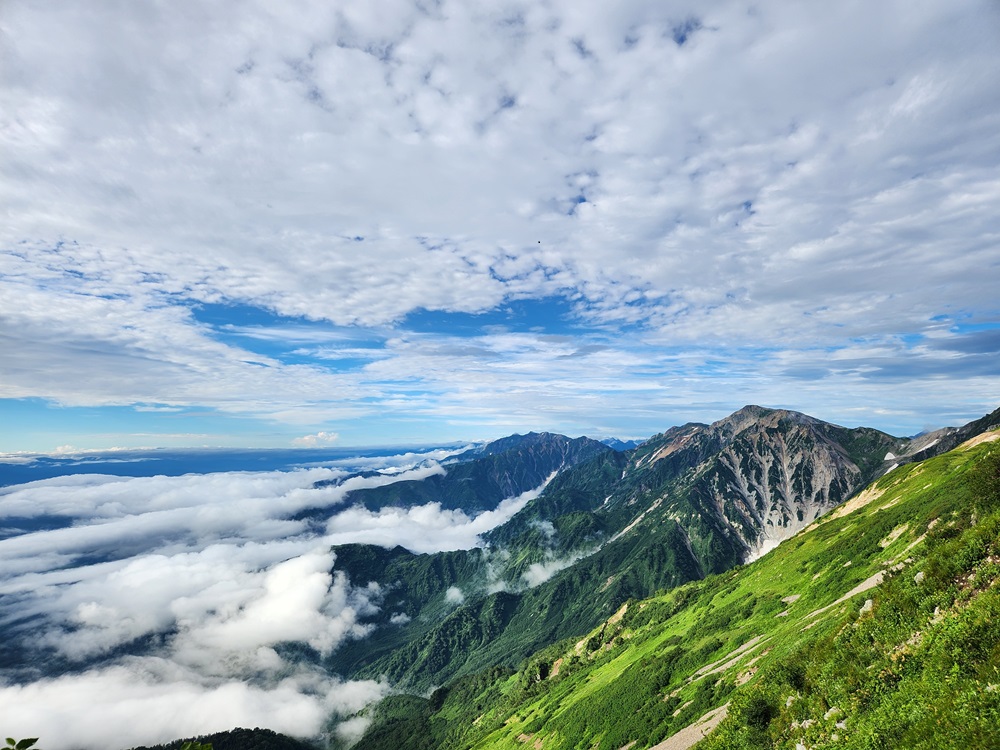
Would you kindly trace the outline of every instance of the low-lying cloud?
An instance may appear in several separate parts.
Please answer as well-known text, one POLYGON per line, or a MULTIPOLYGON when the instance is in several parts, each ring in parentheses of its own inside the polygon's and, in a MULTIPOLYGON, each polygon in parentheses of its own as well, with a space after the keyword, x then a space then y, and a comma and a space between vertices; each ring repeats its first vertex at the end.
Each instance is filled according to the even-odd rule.
MULTIPOLYGON (((0 682, 0 722, 8 733, 45 737, 46 748, 127 746, 249 725, 306 736, 322 733, 331 713, 346 717, 390 690, 388 684, 339 680, 310 663, 287 658, 284 643, 305 643, 319 658, 372 631, 366 618, 380 611, 383 593, 377 584, 357 587, 338 569, 331 544, 365 542, 426 552, 476 547, 482 533, 506 521, 542 489, 503 501, 496 509, 474 516, 442 508, 439 503, 374 512, 345 502, 350 490, 445 472, 437 462, 399 457, 396 473, 350 477, 345 469, 318 467, 293 471, 145 477, 68 476, 0 489, 0 526, 15 534, 0 541, 0 631, 27 654, 0 682), (41 529, 16 532, 27 523, 41 529)), ((357 721, 343 726, 341 734, 354 735, 363 726, 357 721)))
POLYGON ((399 544, 415 552, 422 553, 468 549, 478 545, 480 535, 504 523, 540 494, 551 475, 542 486, 503 501, 493 510, 470 516, 460 510, 443 509, 438 501, 408 508, 387 507, 374 512, 360 506, 354 506, 331 517, 326 526, 327 538, 333 545, 354 542, 369 543, 389 547, 399 544))
POLYGON ((339 435, 336 433, 321 431, 320 432, 300 437, 293 440, 292 444, 297 447, 308 447, 327 446, 336 443, 339 439, 339 435))
POLYGON ((110 667, 25 684, 0 687, 0 711, 6 732, 19 736, 44 733, 46 747, 126 747, 230 729, 237 726, 265 726, 291 735, 318 734, 331 713, 351 714, 387 694, 386 685, 372 681, 346 682, 312 673, 289 676, 266 687, 240 679, 214 680, 161 658, 132 658, 110 667))

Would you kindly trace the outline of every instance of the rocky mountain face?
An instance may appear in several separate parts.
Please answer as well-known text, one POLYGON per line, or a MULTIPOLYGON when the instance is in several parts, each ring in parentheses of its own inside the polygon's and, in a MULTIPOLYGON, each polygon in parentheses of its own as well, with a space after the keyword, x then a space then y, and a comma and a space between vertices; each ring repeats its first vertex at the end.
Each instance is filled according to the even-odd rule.
MULTIPOLYGON (((376 635, 331 658, 330 669, 360 676, 387 676, 395 682, 423 687, 492 663, 512 663, 550 642, 585 631, 629 601, 737 566, 764 553, 852 495, 911 451, 913 441, 866 428, 846 429, 794 412, 749 406, 714 424, 690 424, 674 428, 625 453, 581 442, 579 455, 590 453, 559 473, 540 495, 504 525, 485 535, 486 548, 431 556, 352 545, 338 549, 338 565, 356 586, 374 582, 384 589, 392 610, 409 618, 401 628, 376 628, 376 635)), ((493 452, 483 450, 471 460, 448 468, 447 477, 481 475, 480 463, 511 455, 503 440, 493 452)), ((520 455, 568 451, 572 441, 553 449, 552 437, 527 437, 513 441, 520 455)))
POLYGON ((793 535, 884 471, 886 455, 892 451, 903 453, 909 442, 868 428, 844 429, 795 412, 748 406, 711 425, 689 424, 652 439, 636 452, 629 470, 639 475, 650 474, 652 478, 641 486, 653 490, 658 476, 679 474, 686 479, 662 484, 661 506, 688 505, 686 518, 681 507, 666 513, 684 527, 689 526, 690 512, 715 521, 718 528, 730 527, 743 547, 742 561, 753 559, 793 535), (670 468, 657 466, 664 461, 670 468))

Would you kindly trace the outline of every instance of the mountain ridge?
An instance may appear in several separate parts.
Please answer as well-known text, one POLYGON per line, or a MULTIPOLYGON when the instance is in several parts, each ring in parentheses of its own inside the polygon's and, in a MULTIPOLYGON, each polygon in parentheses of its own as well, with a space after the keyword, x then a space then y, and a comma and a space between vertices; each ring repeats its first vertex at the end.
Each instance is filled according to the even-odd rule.
POLYGON ((567 639, 538 651, 514 668, 488 670, 447 683, 427 698, 392 698, 369 712, 373 722, 357 750, 456 748, 588 747, 684 750, 701 740, 704 748, 797 747, 869 747, 956 748, 992 746, 1000 703, 1000 592, 1000 433, 985 440, 961 443, 957 450, 882 475, 865 493, 871 501, 825 517, 789 543, 754 563, 625 605, 578 639, 567 639))
POLYGON ((596 455, 612 450, 608 447, 587 437, 575 438, 543 432, 508 436, 453 456, 442 466, 443 472, 418 480, 404 480, 381 486, 352 490, 345 499, 345 503, 360 503, 372 511, 391 506, 405 506, 437 502, 445 509, 475 513, 495 509, 501 501, 540 488, 553 474, 596 455))
POLYGON ((506 523, 484 535, 485 549, 446 554, 463 574, 446 579, 466 600, 456 608, 446 606, 446 590, 440 585, 429 601, 416 603, 407 579, 426 576, 431 557, 395 555, 390 577, 378 550, 368 550, 369 564, 357 566, 344 557, 341 562, 355 585, 377 584, 388 590, 394 607, 404 607, 410 622, 391 635, 356 643, 350 659, 333 654, 328 667, 361 677, 382 677, 417 689, 465 674, 492 663, 510 664, 553 641, 581 632, 631 600, 730 569, 763 554, 851 496, 888 467, 884 459, 891 449, 905 456, 912 441, 868 428, 844 428, 800 413, 750 405, 710 425, 691 423, 669 429, 627 452, 604 452, 559 472, 543 492, 506 523))

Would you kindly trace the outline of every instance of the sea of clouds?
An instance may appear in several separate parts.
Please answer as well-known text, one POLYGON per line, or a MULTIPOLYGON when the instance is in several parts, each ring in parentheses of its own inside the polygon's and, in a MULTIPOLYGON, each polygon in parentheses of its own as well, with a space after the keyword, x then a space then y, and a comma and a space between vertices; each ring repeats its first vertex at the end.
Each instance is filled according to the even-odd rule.
POLYGON ((361 541, 425 552, 470 548, 481 544, 479 535, 511 518, 538 490, 502 502, 496 509, 473 516, 432 504, 374 512, 344 501, 350 490, 445 472, 433 457, 412 455, 367 460, 383 469, 377 476, 352 476, 347 469, 321 466, 284 471, 219 473, 145 477, 70 475, 0 489, 0 629, 8 642, 26 646, 29 659, 0 672, 0 724, 8 736, 43 736, 45 749, 130 747, 243 726, 260 726, 299 736, 315 736, 331 731, 349 739, 364 730, 364 720, 348 718, 392 688, 382 681, 349 681, 282 654, 282 644, 301 641, 322 655, 369 635, 373 626, 363 619, 379 610, 383 593, 376 584, 357 587, 337 567, 332 544, 361 541), (28 520, 45 528, 19 533, 28 520), (47 665, 48 671, 33 672, 31 664, 47 665))

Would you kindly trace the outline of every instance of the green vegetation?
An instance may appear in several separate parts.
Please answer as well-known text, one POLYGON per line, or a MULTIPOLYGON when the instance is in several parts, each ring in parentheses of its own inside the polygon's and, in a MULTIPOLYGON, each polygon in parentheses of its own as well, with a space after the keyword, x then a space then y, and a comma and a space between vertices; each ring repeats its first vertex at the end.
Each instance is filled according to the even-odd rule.
POLYGON ((238 728, 232 730, 183 740, 177 740, 168 744, 135 748, 131 750, 317 750, 314 746, 307 743, 267 729, 256 728, 252 729, 238 728))
POLYGON ((917 565, 888 579, 873 598, 871 610, 850 614, 838 629, 820 638, 802 641, 757 678, 754 688, 736 694, 727 720, 703 746, 707 750, 785 747, 800 743, 811 748, 980 748, 995 747, 1000 729, 1000 592, 996 586, 1000 569, 1000 449, 994 448, 967 473, 971 502, 946 511, 925 539, 927 554, 917 565))
POLYGON ((531 654, 514 669, 496 667, 469 674, 440 688, 429 697, 396 696, 372 712, 373 725, 357 748, 596 748, 649 748, 726 703, 730 714, 699 747, 715 750, 742 748, 966 748, 995 746, 1000 710, 1000 443, 989 442, 895 469, 851 501, 751 565, 688 583, 644 601, 629 600, 582 638, 565 639, 531 654))
POLYGON ((430 476, 420 480, 408 480, 352 491, 349 496, 349 502, 358 502, 373 510, 389 506, 407 506, 437 502, 444 508, 476 513, 494 509, 502 500, 539 487, 553 472, 599 455, 615 453, 609 447, 585 437, 573 439, 548 433, 530 433, 510 437, 489 443, 482 451, 463 456, 466 460, 448 465, 446 473, 430 476))

